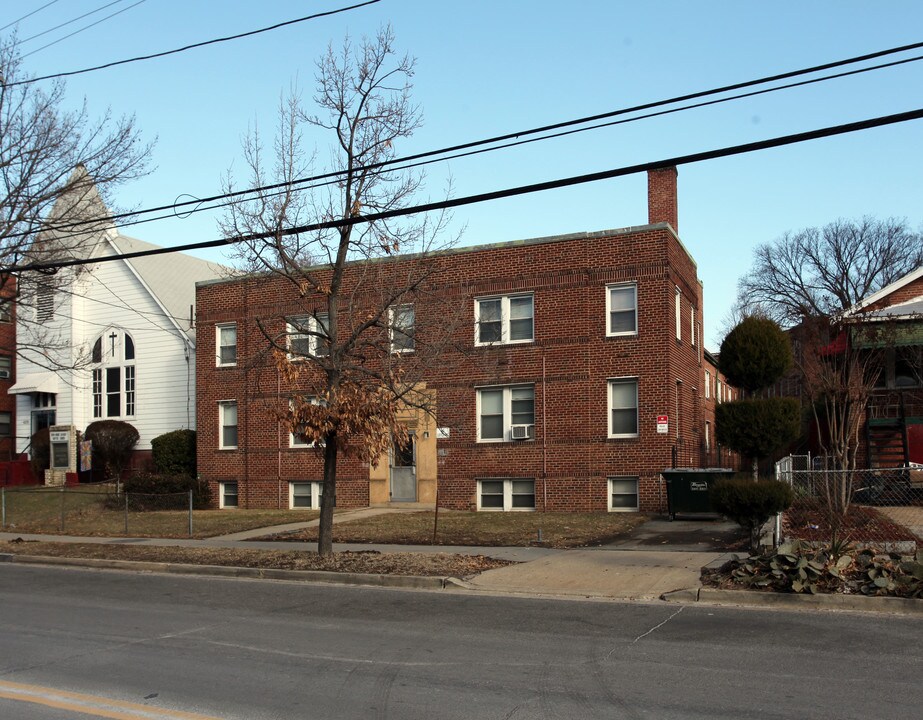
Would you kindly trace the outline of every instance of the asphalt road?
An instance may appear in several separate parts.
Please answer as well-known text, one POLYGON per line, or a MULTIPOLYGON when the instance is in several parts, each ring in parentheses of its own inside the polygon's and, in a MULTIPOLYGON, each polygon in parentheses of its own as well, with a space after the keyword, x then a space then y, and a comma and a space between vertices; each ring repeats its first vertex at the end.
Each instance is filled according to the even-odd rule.
POLYGON ((450 718, 658 718, 915 718, 923 705, 923 621, 897 616, 729 609, 695 605, 604 603, 420 592, 7 565, 0 565, 0 717, 15 720, 53 720, 78 717, 263 719, 450 718))

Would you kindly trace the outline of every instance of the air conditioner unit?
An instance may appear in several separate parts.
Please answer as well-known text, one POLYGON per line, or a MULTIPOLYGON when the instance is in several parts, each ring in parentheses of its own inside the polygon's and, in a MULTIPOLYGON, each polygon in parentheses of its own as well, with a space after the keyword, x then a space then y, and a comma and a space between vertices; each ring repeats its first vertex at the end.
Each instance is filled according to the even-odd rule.
POLYGON ((9 369, 0 369, 0 378, 5 379, 6 379, 10 378, 11 374, 9 369))
POLYGON ((534 432, 534 425, 528 424, 511 425, 511 436, 513 440, 523 440, 532 439, 534 432))

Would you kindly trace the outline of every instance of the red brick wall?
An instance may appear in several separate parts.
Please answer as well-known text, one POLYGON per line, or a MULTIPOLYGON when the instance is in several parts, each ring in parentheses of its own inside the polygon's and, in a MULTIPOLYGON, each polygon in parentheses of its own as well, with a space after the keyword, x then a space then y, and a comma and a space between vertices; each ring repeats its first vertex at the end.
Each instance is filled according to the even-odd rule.
POLYGON ((883 308, 902 303, 923 296, 923 277, 920 277, 889 294, 887 296, 865 308, 865 311, 879 310, 883 308))
MULTIPOLYGON (((665 498, 658 472, 672 465, 674 445, 681 465, 700 466, 703 417, 701 336, 692 345, 689 308, 695 308, 697 327, 701 326, 702 296, 695 265, 669 227, 659 224, 639 228, 474 248, 441 256, 435 277, 436 295, 460 307, 468 320, 452 330, 439 321, 445 306, 418 298, 415 304, 419 343, 426 343, 425 333, 441 326, 457 347, 428 368, 424 380, 438 395, 438 426, 451 428, 450 438, 438 441, 439 502, 444 508, 475 509, 477 479, 502 477, 535 478, 537 510, 606 511, 608 476, 640 476, 640 501, 642 510, 665 510, 665 498), (476 394, 479 386, 533 383, 535 390, 535 438, 530 442, 477 443, 476 394), (475 297, 523 291, 534 293, 535 342, 518 345, 475 347, 473 322, 475 297), (608 439, 608 378, 637 377, 639 384, 639 438, 608 439), (638 332, 634 336, 606 337, 606 284, 637 282, 638 332), (682 341, 675 340, 674 300, 676 286, 682 291, 682 341), (656 433, 656 417, 671 415, 670 434, 656 433), (679 398, 679 436, 674 425, 677 379, 682 380, 679 398)), ((271 412, 285 404, 292 389, 283 386, 267 357, 265 330, 282 329, 285 310, 294 306, 294 291, 279 279, 261 278, 201 285, 197 291, 197 412, 199 472, 212 483, 237 480, 241 507, 287 507, 289 480, 321 480, 322 459, 311 450, 289 450, 288 439, 271 412), (230 368, 215 367, 215 324, 232 321, 238 324, 238 366, 230 368), (238 401, 239 449, 218 450, 218 402, 225 399, 238 401)), ((337 505, 342 507, 368 504, 369 466, 346 458, 339 463, 337 505)))

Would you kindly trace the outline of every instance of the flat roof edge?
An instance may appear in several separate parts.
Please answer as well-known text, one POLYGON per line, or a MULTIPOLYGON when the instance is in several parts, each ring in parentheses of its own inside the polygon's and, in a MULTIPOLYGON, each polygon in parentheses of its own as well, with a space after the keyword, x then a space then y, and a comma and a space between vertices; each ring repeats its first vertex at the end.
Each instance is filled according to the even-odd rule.
MULTIPOLYGON (((663 222, 657 223, 595 231, 587 231, 497 242, 466 246, 438 251, 432 254, 439 255, 453 255, 500 249, 521 247, 577 240, 589 240, 622 236, 638 233, 664 230, 668 230, 697 269, 697 263, 679 238, 675 230, 669 223, 663 222)), ((236 277, 211 279, 196 282, 195 287, 203 287, 228 282, 233 282, 254 277, 258 277, 263 273, 246 273, 236 277)), ((414 253, 408 253, 404 257, 414 257, 414 253)))

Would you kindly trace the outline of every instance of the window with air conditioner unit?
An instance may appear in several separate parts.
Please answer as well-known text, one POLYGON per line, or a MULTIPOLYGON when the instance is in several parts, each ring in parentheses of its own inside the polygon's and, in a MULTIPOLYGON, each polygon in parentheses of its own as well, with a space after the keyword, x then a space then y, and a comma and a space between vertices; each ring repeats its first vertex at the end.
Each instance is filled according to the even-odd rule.
POLYGON ((8 356, 0 356, 0 379, 8 379, 11 377, 12 363, 12 358, 8 356))
POLYGON ((516 424, 511 426, 511 440, 526 440, 534 438, 534 425, 530 424, 516 424))
POLYGON ((529 440, 534 434, 534 386, 524 386, 503 386, 483 388, 477 391, 477 419, 478 433, 477 438, 479 442, 499 442, 529 440))

